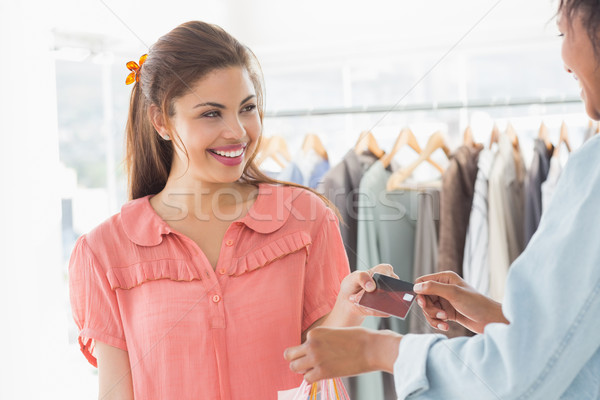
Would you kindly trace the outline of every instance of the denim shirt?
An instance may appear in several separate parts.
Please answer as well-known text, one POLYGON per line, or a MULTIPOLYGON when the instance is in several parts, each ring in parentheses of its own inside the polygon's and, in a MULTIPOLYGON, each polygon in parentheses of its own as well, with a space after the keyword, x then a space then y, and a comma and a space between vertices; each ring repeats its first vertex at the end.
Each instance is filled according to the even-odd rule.
POLYGON ((600 135, 590 140, 571 157, 561 177, 551 204, 542 216, 538 230, 523 253, 510 267, 503 304, 503 311, 510 324, 493 323, 486 326, 484 333, 470 338, 447 339, 442 335, 406 335, 401 342, 394 370, 396 388, 399 399, 487 400, 532 399, 548 400, 557 399, 581 400, 600 399, 600 135))

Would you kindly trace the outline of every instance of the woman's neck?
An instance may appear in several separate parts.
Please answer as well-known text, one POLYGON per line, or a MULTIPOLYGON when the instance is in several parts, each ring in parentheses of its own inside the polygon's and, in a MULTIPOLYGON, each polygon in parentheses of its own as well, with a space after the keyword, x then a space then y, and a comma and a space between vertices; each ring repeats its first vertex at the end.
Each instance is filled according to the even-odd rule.
POLYGON ((180 220, 188 218, 194 218, 201 221, 208 221, 214 218, 233 221, 245 215, 258 194, 258 190, 251 185, 238 182, 230 183, 209 183, 188 179, 177 179, 170 177, 163 190, 151 199, 152 206, 164 220, 180 220))

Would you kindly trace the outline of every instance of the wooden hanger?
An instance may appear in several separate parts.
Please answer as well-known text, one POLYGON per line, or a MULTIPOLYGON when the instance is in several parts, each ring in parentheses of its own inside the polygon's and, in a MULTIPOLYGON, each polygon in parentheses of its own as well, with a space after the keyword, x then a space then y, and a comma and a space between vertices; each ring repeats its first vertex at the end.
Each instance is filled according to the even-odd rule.
POLYGON ((365 149, 369 151, 378 158, 378 159, 382 157, 385 153, 379 146, 375 139, 374 135, 369 131, 363 131, 360 135, 354 148, 355 154, 361 154, 365 149))
POLYGON ((447 157, 451 156, 444 137, 440 131, 436 131, 429 139, 424 149, 420 154, 419 158, 407 167, 394 172, 387 182, 387 190, 389 191, 400 188, 400 186, 413 172, 422 162, 427 160, 431 156, 433 152, 439 149, 443 150, 447 157))
POLYGON ((326 150, 324 146, 319 137, 316 134, 310 133, 305 136, 302 146, 303 153, 312 149, 320 156, 324 159, 328 161, 328 155, 326 150))
POLYGON ((490 138, 489 149, 491 149, 494 143, 498 143, 499 136, 500 132, 497 126, 497 124, 494 124, 491 134, 490 138))
POLYGON ((467 126, 463 134, 463 145, 471 147, 475 147, 476 145, 474 141, 473 134, 472 130, 470 126, 467 126))
POLYGON ((261 143, 258 156, 256 158, 256 165, 260 167, 260 166, 266 159, 270 158, 274 160, 281 168, 285 168, 286 164, 281 161, 279 155, 283 156, 284 159, 289 162, 292 159, 288 150, 287 144, 284 138, 280 136, 275 135, 267 138, 265 137, 261 138, 261 143))
POLYGON ((566 123, 563 121, 561 125, 559 139, 557 144, 554 150, 553 157, 557 157, 559 156, 561 144, 564 143, 569 153, 571 152, 571 147, 569 139, 568 130, 566 123))
POLYGON ((513 148, 518 149, 519 149, 519 141, 518 136, 514 128, 511 123, 508 123, 506 131, 506 133, 512 144, 513 148))
MULTIPOLYGON (((418 142, 413 132, 408 128, 403 128, 397 138, 391 151, 380 159, 385 169, 390 165, 394 157, 401 148, 405 145, 407 145, 420 155, 423 151, 418 142)), ((445 170, 435 162, 429 158, 425 159, 441 173, 445 170)))
POLYGON ((547 150, 550 151, 553 149, 553 145, 549 139, 548 129, 544 123, 545 122, 542 122, 539 129, 538 136, 539 139, 543 140, 547 150))

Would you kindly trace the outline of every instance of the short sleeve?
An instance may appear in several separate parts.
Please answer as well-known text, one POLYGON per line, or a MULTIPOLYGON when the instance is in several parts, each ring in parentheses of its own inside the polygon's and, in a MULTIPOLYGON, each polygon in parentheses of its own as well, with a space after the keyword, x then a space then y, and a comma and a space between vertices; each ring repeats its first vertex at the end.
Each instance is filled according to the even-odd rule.
POLYGON ((335 304, 342 280, 350 273, 348 260, 340 233, 338 220, 331 209, 327 209, 318 232, 309 248, 304 286, 304 303, 302 328, 303 332, 307 329, 317 320, 330 312, 335 304))
POLYGON ((70 299, 73 316, 79 331, 79 342, 82 353, 93 366, 97 367, 97 361, 94 353, 94 349, 96 340, 123 350, 127 350, 116 294, 112 289, 107 279, 106 274, 94 255, 87 242, 84 235, 77 241, 71 256, 69 267, 69 283, 70 299))

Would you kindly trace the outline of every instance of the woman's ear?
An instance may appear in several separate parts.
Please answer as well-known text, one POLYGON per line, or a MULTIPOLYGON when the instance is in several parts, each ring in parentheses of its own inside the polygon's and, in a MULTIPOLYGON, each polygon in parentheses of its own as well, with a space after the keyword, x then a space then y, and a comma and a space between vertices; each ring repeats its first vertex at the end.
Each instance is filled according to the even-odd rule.
POLYGON ((156 130, 159 134, 161 136, 167 141, 169 137, 169 131, 166 125, 163 114, 160 108, 154 104, 151 104, 148 109, 148 116, 152 124, 156 130))

